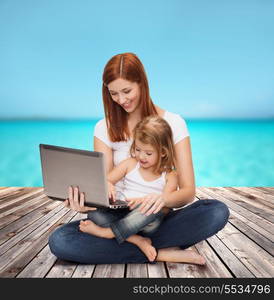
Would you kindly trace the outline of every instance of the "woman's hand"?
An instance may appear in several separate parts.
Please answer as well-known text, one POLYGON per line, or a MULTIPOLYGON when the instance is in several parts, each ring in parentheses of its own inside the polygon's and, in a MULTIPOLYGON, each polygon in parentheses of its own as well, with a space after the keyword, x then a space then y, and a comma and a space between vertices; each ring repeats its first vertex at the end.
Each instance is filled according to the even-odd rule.
POLYGON ((70 186, 69 189, 68 194, 69 192, 69 198, 65 200, 64 205, 69 208, 78 212, 84 213, 92 210, 96 210, 96 208, 92 207, 84 206, 85 198, 85 196, 83 192, 80 193, 79 188, 70 186))
POLYGON ((135 207, 139 205, 138 210, 142 213, 148 216, 149 215, 153 213, 155 214, 159 212, 165 205, 165 203, 162 194, 150 194, 142 198, 135 198, 129 199, 129 201, 128 205, 130 209, 134 209, 135 207))

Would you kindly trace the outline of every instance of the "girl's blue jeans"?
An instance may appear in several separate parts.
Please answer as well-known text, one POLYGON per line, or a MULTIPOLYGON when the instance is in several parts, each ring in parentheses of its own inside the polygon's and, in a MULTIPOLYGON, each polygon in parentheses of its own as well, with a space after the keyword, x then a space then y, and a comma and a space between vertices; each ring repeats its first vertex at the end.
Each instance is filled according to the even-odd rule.
POLYGON ((109 208, 102 208, 92 211, 88 213, 88 218, 97 224, 103 227, 110 227, 112 230, 118 243, 120 244, 126 240, 130 236, 139 232, 143 235, 147 235, 148 236, 155 232, 159 227, 164 216, 163 212, 161 211, 155 214, 151 214, 147 216, 138 211, 138 206, 131 211, 127 208, 114 210, 109 208))
MULTIPOLYGON (((178 246, 184 249, 189 247, 215 234, 224 227, 228 220, 229 214, 228 208, 223 202, 216 200, 210 199, 208 200, 199 200, 182 209, 171 211, 164 219, 157 230, 149 235, 155 248, 157 249, 178 246)), ((94 264, 142 263, 149 262, 147 258, 137 246, 127 242, 120 244, 114 239, 99 238, 90 234, 79 231, 79 221, 75 221, 61 226, 52 233, 49 238, 49 245, 52 253, 60 259, 81 263, 94 264)), ((89 213, 89 217, 96 222, 95 217, 96 214, 89 213)))

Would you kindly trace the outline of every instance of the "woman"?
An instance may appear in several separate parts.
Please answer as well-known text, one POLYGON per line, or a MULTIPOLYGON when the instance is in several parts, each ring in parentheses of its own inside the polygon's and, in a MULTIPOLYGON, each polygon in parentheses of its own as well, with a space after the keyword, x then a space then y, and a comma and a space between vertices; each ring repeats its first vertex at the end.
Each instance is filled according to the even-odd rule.
MULTIPOLYGON (((227 206, 218 200, 202 200, 193 202, 195 195, 195 184, 189 135, 185 122, 179 115, 168 112, 153 104, 149 92, 148 82, 143 65, 136 55, 131 53, 123 53, 112 57, 106 65, 103 74, 103 85, 102 90, 105 114, 105 119, 99 121, 96 125, 94 133, 94 150, 105 153, 106 160, 106 172, 111 171, 113 167, 130 156, 130 148, 132 141, 132 133, 136 124, 145 117, 151 115, 158 115, 165 119, 171 127, 175 146, 176 168, 178 178, 179 188, 168 195, 156 194, 151 194, 140 200, 139 210, 148 215, 157 211, 160 207, 177 208, 189 205, 182 209, 173 210, 167 215, 157 231, 150 235, 153 244, 158 251, 156 261, 165 261, 180 262, 183 250, 213 235, 224 227, 228 219, 229 213, 227 206)), ((79 231, 79 221, 63 225, 50 235, 49 244, 52 253, 61 259, 82 263, 102 264, 113 263, 141 263, 148 262, 147 257, 134 245, 130 243, 117 244, 115 240, 101 238, 88 234, 79 231)), ((88 212, 88 218, 100 226, 108 227, 110 220, 97 219, 96 210, 84 206, 84 194, 76 188, 69 187, 69 199, 64 203, 70 208, 80 212, 88 212)), ((116 190, 123 190, 123 182, 117 182, 116 190)))

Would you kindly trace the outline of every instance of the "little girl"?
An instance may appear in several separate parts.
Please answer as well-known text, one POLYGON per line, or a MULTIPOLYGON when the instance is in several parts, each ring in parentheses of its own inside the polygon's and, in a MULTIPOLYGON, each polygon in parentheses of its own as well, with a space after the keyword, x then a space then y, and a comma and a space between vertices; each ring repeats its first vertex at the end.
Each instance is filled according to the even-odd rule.
MULTIPOLYGON (((124 177, 124 194, 128 202, 129 208, 115 210, 107 208, 100 208, 92 212, 92 218, 95 222, 89 220, 81 221, 79 227, 81 231, 105 238, 116 238, 119 244, 125 241, 135 244, 147 257, 149 261, 154 261, 157 257, 157 250, 153 247, 151 239, 146 236, 156 231, 161 223, 162 219, 169 211, 168 207, 163 207, 163 202, 154 205, 153 209, 157 208, 155 212, 148 215, 142 213, 143 206, 142 201, 146 195, 155 193, 164 195, 176 190, 178 185, 177 176, 175 170, 175 153, 171 129, 169 125, 163 118, 156 116, 149 116, 137 124, 133 132, 133 142, 130 151, 131 157, 123 161, 112 170, 108 175, 109 186, 109 197, 115 200, 115 190, 114 185, 124 177), (139 231, 144 235, 136 235, 139 231)), ((186 257, 181 256, 178 260, 183 261, 204 264, 204 259, 194 251, 186 250, 186 257)))

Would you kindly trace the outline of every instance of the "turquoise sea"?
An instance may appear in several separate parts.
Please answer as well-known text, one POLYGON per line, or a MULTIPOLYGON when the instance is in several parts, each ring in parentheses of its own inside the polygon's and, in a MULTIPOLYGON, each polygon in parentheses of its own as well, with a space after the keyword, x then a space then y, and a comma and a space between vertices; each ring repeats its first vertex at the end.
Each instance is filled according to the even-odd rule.
MULTIPOLYGON (((190 134, 196 182, 196 186, 274 186, 274 120, 241 121, 215 120, 186 120, 190 134)), ((99 120, 59 121, 46 120, 37 121, 22 120, 18 121, 0 121, 0 186, 43 186, 42 181, 39 151, 39 144, 43 143, 88 150, 93 149, 93 135, 94 125, 99 120)))

